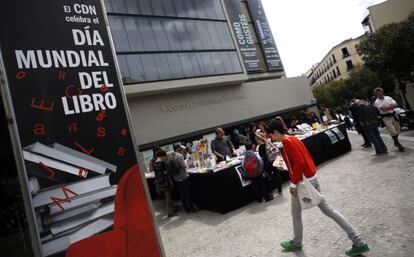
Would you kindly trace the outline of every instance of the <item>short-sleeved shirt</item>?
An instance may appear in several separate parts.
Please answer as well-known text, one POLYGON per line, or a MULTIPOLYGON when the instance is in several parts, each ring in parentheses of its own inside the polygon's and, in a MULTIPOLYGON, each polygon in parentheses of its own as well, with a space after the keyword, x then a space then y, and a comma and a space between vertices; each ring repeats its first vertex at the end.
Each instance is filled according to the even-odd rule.
POLYGON ((396 101, 392 98, 388 96, 384 96, 384 99, 381 99, 377 98, 374 104, 377 109, 379 110, 380 114, 392 114, 393 112, 393 110, 385 111, 385 112, 380 109, 382 107, 391 105, 396 104, 396 101))
POLYGON ((212 152, 217 152, 224 156, 231 155, 234 147, 232 143, 228 138, 229 137, 224 137, 220 140, 216 138, 212 140, 211 145, 212 152))

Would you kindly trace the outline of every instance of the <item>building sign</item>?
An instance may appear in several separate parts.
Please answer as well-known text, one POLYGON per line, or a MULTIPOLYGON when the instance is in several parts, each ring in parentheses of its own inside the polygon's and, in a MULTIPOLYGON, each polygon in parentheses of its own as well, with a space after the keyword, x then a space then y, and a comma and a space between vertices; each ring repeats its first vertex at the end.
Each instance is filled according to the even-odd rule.
POLYGON ((242 8, 240 0, 226 0, 225 2, 230 20, 242 57, 247 72, 253 72, 264 71, 264 64, 258 55, 258 49, 257 49, 253 39, 253 31, 249 28, 249 24, 242 8))
POLYGON ((263 49, 264 55, 269 71, 283 71, 283 67, 276 45, 269 25, 262 4, 260 0, 247 0, 248 7, 254 24, 255 25, 258 39, 263 49))
POLYGON ((14 0, 2 2, 0 19, 2 23, 0 40, 4 72, 8 81, 2 91, 9 103, 8 107, 14 114, 13 120, 18 136, 14 146, 17 150, 16 159, 22 160, 22 169, 18 172, 23 185, 27 185, 26 193, 27 211, 36 252, 43 256, 107 256, 122 252, 128 254, 123 256, 146 256, 155 257, 161 255, 156 232, 142 177, 139 170, 127 112, 125 97, 120 82, 102 4, 99 0, 50 0, 34 1, 14 0))

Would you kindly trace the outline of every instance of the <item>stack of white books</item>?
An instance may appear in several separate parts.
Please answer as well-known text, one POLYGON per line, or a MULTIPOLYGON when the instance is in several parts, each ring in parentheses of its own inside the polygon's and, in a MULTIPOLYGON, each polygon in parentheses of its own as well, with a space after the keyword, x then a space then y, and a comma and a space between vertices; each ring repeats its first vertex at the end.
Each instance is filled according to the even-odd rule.
POLYGON ((66 250, 69 245, 103 231, 113 226, 114 199, 116 192, 116 185, 110 185, 109 175, 117 170, 116 166, 107 162, 75 150, 56 143, 50 146, 37 142, 24 148, 23 153, 30 182, 32 197, 32 204, 36 212, 44 256, 49 256, 66 250))

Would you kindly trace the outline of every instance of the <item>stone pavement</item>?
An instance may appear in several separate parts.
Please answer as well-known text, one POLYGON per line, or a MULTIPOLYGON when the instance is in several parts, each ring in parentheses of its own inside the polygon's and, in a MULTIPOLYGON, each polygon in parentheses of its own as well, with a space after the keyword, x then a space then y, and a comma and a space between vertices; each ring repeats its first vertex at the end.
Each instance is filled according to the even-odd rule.
MULTIPOLYGON (((161 207, 161 201, 155 202, 156 213, 163 242, 167 257, 300 257, 332 257, 345 256, 344 252, 351 244, 346 235, 333 221, 323 215, 318 208, 303 211, 304 233, 304 251, 293 253, 283 252, 278 244, 283 240, 290 239, 292 235, 292 226, 290 212, 290 196, 287 190, 288 184, 284 184, 284 196, 278 196, 269 203, 253 203, 226 215, 204 211, 189 215, 182 213, 171 219, 166 219, 161 207)), ((366 257, 414 257, 414 142, 403 142, 409 149, 404 153, 397 152, 392 145, 390 139, 385 140, 390 150, 390 155, 382 157, 373 157, 373 150, 361 150, 362 140, 358 135, 350 134, 354 150, 349 153, 318 167, 318 177, 323 191, 330 203, 344 214, 361 234, 372 249, 366 257)))

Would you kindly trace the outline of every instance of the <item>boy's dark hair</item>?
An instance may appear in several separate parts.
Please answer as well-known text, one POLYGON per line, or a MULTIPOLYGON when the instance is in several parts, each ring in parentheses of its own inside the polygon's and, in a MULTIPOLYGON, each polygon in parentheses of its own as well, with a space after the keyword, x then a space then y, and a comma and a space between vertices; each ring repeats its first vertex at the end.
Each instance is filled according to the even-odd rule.
POLYGON ((252 150, 253 146, 253 144, 246 144, 245 146, 247 151, 252 150))
POLYGON ((272 120, 269 127, 269 133, 274 133, 274 131, 276 131, 280 133, 281 134, 286 134, 285 128, 282 123, 281 121, 277 120, 272 120))
POLYGON ((167 154, 164 150, 160 149, 161 150, 157 151, 156 156, 158 158, 163 157, 167 157, 167 154))
POLYGON ((179 143, 175 143, 174 145, 173 143, 173 150, 176 151, 178 151, 176 150, 180 148, 183 146, 179 143))

